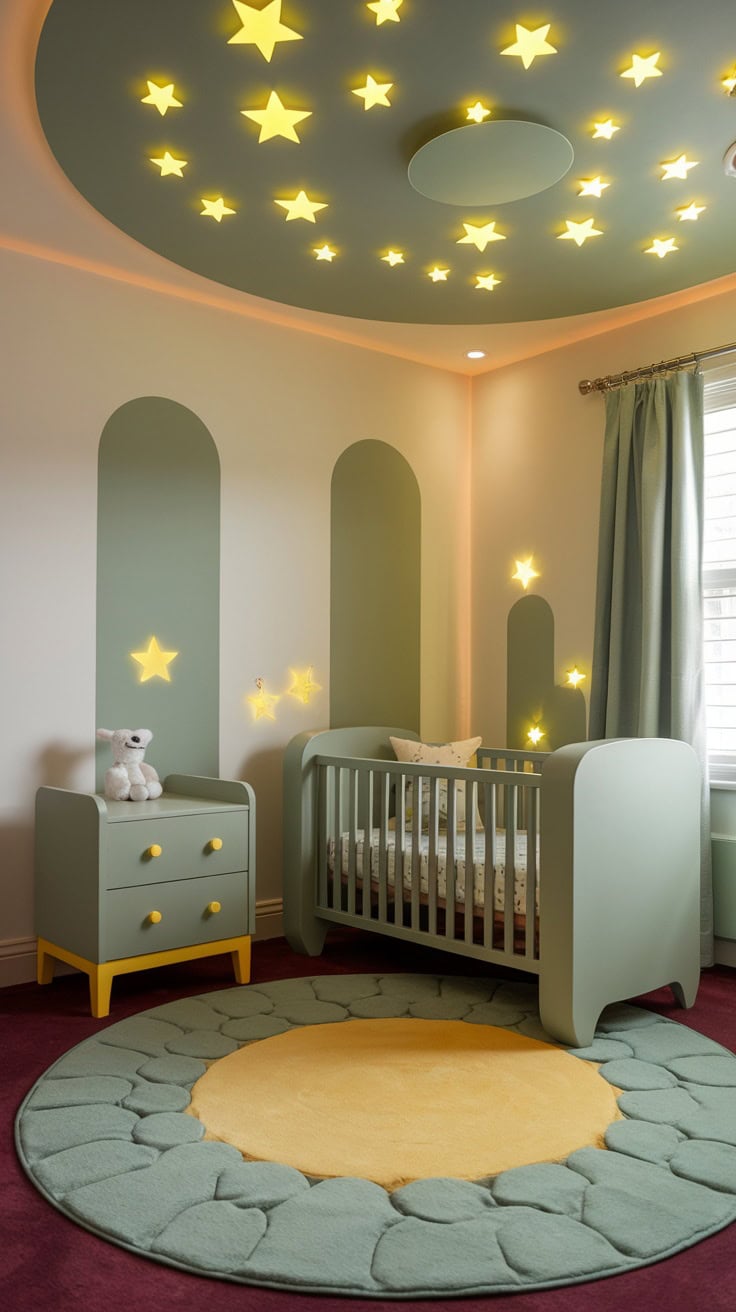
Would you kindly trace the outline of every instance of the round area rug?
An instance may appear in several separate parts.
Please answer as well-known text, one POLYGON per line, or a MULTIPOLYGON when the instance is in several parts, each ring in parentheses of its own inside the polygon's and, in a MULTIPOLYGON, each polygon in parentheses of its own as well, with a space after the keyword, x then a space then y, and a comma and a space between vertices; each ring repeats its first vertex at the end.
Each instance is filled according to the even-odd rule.
POLYGON ((30 1179, 54 1206, 93 1232, 142 1255, 199 1274, 270 1288, 382 1298, 469 1296, 545 1288, 596 1279, 654 1262, 696 1242, 736 1219, 736 1057, 695 1031, 624 1003, 606 1009, 590 1048, 566 1050, 548 1039, 538 1020, 535 986, 471 978, 401 975, 316 976, 240 987, 169 1003, 113 1025, 70 1051, 42 1076, 25 1099, 16 1121, 17 1152, 30 1179))

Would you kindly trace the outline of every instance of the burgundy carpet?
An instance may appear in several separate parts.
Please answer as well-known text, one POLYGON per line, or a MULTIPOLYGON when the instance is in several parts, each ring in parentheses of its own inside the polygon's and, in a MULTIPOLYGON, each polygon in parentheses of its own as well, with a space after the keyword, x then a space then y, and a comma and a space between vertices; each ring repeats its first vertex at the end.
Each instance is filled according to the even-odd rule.
MULTIPOLYGON (((661 1263, 599 1281, 547 1291, 482 1298, 425 1301, 357 1299, 290 1294, 230 1284, 169 1269, 100 1240, 55 1211, 27 1180, 15 1156, 12 1126, 18 1106, 33 1083, 53 1061, 77 1043, 123 1017, 187 995, 232 986, 229 959, 215 958, 118 978, 114 983, 111 1016, 97 1022, 89 1016, 86 976, 64 975, 45 988, 30 984, 0 990, 0 1082, 4 1130, 2 1145, 2 1206, 3 1302, 13 1312, 159 1312, 288 1312, 330 1308, 332 1312, 409 1312, 443 1306, 464 1312, 550 1312, 680 1312, 733 1312, 736 1307, 736 1224, 661 1263)), ((484 973, 481 967, 458 958, 349 931, 332 934, 322 958, 310 959, 292 953, 282 938, 255 945, 252 982, 320 973, 357 973, 365 971, 420 971, 463 974, 484 973)), ((695 1029, 736 1052, 736 971, 718 966, 703 975, 697 1003, 689 1012, 680 1012, 666 989, 646 996, 645 1006, 695 1029)))

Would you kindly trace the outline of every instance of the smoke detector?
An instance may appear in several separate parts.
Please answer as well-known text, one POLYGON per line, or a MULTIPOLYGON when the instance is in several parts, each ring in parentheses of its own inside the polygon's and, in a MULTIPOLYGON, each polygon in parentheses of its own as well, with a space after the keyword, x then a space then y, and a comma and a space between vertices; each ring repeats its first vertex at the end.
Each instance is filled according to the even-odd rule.
POLYGON ((723 157, 723 165, 726 175, 732 177, 736 177, 736 142, 734 142, 727 149, 723 157))

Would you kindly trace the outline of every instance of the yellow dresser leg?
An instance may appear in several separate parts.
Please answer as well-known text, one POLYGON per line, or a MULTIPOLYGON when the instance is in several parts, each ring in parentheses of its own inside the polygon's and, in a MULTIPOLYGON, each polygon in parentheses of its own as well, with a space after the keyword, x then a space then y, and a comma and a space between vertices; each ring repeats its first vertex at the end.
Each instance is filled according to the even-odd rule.
POLYGON ((55 963, 53 956, 47 952, 45 940, 39 939, 37 945, 37 982, 42 985, 51 983, 54 975, 55 963))
POLYGON ((110 962, 97 965, 92 964, 89 973, 90 1000, 92 1015, 96 1018, 102 1018, 108 1016, 110 1011, 111 989, 114 976, 114 971, 110 962))
POLYGON ((251 969, 251 940, 249 936, 242 940, 242 945, 232 951, 231 956, 236 982, 239 984, 246 984, 249 982, 251 969))

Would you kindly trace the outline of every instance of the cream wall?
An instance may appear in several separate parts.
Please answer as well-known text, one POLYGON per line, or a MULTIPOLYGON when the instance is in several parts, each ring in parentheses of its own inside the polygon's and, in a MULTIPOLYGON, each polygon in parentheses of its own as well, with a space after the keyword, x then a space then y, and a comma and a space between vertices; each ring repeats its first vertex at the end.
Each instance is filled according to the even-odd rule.
MULTIPOLYGON (((473 385, 472 510, 472 732, 482 734, 486 742, 504 740, 506 721, 506 623, 509 609, 522 594, 520 583, 511 581, 515 559, 533 554, 540 576, 529 587, 548 601, 555 617, 555 682, 564 683, 564 671, 576 663, 589 674, 592 649, 601 462, 604 422, 603 400, 600 394, 580 395, 577 382, 731 342, 736 336, 736 294, 731 292, 539 356, 483 376, 473 385)), ((589 693, 589 678, 581 687, 589 693)))
MULTIPOLYGON (((137 395, 162 395, 191 408, 207 426, 219 450, 222 474, 221 684, 221 775, 249 778, 258 796, 258 900, 267 903, 280 895, 280 776, 282 748, 295 732, 326 723, 328 702, 330 477, 335 461, 349 443, 371 437, 391 443, 406 457, 416 474, 422 496, 422 733, 431 738, 465 733, 468 713, 467 591, 469 460, 469 381, 461 377, 66 266, 62 263, 0 250, 2 358, 0 520, 1 684, 3 695, 0 813, 3 853, 0 869, 0 979, 28 978, 33 927, 32 817, 35 789, 42 783, 92 790, 94 786, 96 523, 97 446, 102 428, 114 409, 137 395), (308 708, 287 697, 277 705, 277 721, 254 720, 243 699, 259 675, 273 692, 285 689, 290 668, 311 664, 323 690, 308 708)), ((387 606, 401 604, 387 588, 387 606)))

